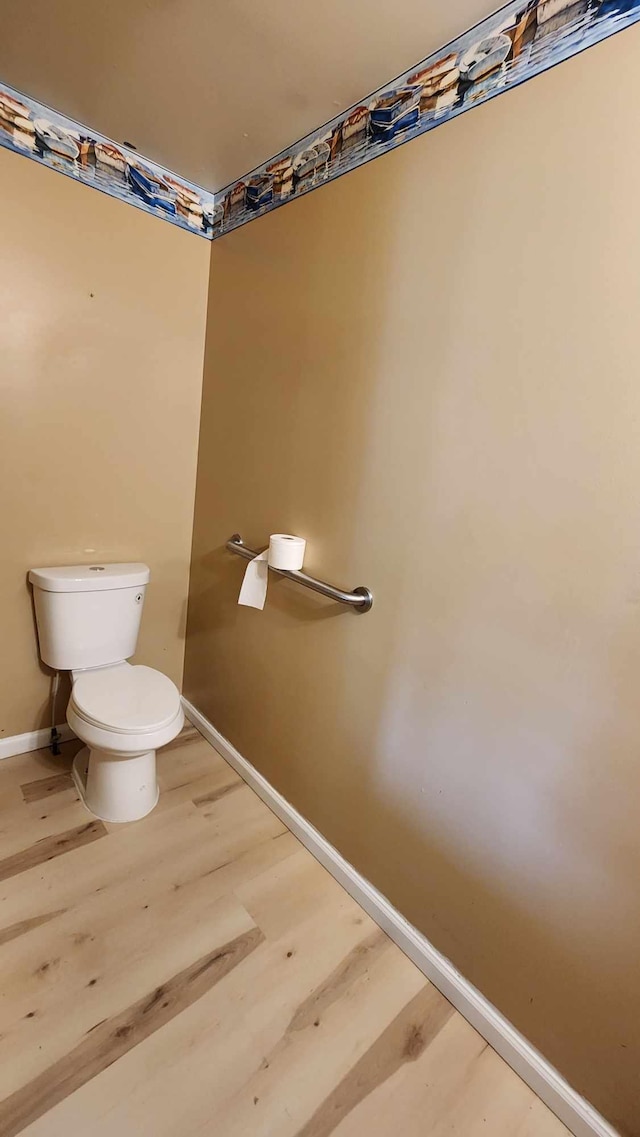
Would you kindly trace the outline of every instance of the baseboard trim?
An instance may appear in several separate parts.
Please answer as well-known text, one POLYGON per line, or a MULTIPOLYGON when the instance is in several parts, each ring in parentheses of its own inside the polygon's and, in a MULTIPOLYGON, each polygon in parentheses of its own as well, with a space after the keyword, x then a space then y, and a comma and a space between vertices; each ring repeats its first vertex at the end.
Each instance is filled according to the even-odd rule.
POLYGON ((384 896, 345 859, 235 748, 189 701, 183 698, 185 716, 219 752, 305 846, 442 993, 572 1132, 577 1137, 620 1137, 617 1132, 560 1074, 494 1006, 413 926, 398 912, 384 896))
MULTIPOLYGON (((33 731, 0 739, 0 760, 50 746, 51 727, 33 731)), ((74 734, 66 722, 56 728, 60 735, 60 741, 65 742, 73 738, 74 734)))

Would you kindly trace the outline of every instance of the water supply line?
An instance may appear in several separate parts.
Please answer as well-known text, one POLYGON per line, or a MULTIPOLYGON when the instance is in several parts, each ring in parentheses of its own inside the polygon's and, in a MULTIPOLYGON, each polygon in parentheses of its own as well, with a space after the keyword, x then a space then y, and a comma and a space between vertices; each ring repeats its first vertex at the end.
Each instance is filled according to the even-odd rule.
POLYGON ((58 757, 61 753, 59 742, 60 743, 62 737, 57 728, 56 721, 56 714, 57 700, 60 682, 60 672, 56 670, 52 678, 51 695, 51 722, 50 745, 51 754, 58 757))

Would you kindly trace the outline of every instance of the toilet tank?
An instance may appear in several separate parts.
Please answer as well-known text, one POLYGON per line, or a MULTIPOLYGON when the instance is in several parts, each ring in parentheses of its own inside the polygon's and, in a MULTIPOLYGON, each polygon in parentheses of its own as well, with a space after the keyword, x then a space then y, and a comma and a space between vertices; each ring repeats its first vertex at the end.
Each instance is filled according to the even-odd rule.
POLYGON ((146 587, 150 577, 149 567, 140 563, 113 564, 64 566, 29 570, 29 580, 33 586, 40 655, 44 663, 57 670, 72 670, 102 666, 123 661, 135 653, 146 587))

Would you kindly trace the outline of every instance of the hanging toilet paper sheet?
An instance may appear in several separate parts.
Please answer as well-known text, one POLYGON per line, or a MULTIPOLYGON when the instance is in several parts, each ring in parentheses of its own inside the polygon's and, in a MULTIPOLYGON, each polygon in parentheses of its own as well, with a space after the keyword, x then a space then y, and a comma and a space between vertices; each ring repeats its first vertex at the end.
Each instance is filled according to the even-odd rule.
POLYGON ((274 534, 270 536, 269 547, 251 561, 246 569, 238 601, 240 605, 250 606, 262 610, 265 604, 267 592, 269 565, 275 569, 300 570, 303 565, 306 543, 302 538, 287 534, 274 534))

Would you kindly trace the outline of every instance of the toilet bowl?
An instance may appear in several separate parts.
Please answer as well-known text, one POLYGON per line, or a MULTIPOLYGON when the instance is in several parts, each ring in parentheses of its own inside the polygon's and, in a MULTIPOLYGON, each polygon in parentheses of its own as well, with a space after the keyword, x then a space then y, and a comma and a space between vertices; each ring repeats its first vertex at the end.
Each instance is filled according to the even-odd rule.
POLYGON ((156 750, 176 737, 185 722, 179 692, 170 679, 152 668, 123 662, 113 665, 72 672, 73 687, 67 711, 67 721, 74 732, 86 745, 76 756, 72 770, 73 780, 84 803, 94 815, 105 821, 124 822, 142 819, 155 807, 159 794, 156 773, 156 750))

